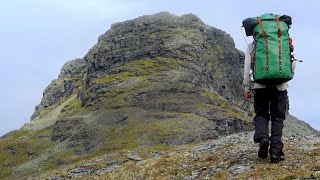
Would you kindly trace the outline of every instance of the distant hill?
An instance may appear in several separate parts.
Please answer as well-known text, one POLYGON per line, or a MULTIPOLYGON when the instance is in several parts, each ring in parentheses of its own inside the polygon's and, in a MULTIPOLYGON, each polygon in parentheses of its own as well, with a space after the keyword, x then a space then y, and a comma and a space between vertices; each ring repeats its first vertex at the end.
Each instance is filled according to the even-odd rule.
MULTIPOLYGON (((92 159, 105 156, 109 160, 99 161, 98 165, 101 171, 105 168, 114 169, 127 162, 129 157, 130 161, 141 161, 145 152, 146 159, 159 157, 171 151, 176 153, 177 148, 189 146, 235 133, 248 132, 253 131, 251 105, 246 105, 245 110, 239 108, 243 102, 242 77, 242 68, 244 53, 236 49, 232 38, 225 32, 205 24, 196 16, 192 14, 176 16, 166 12, 162 12, 154 15, 142 16, 132 20, 113 24, 110 30, 100 36, 96 45, 89 50, 85 57, 67 62, 62 68, 58 78, 52 82, 44 91, 42 100, 31 117, 32 121, 24 126, 19 130, 4 135, 0 141, 0 178, 35 177, 45 176, 45 172, 57 173, 59 177, 67 178, 58 169, 79 164, 87 166, 81 162, 89 163, 92 159), (103 164, 112 162, 112 166, 103 164)), ((291 137, 295 136, 299 137, 316 136, 320 134, 307 124, 289 115, 285 127, 285 134, 291 137)), ((75 172, 82 170, 78 168, 75 172)))

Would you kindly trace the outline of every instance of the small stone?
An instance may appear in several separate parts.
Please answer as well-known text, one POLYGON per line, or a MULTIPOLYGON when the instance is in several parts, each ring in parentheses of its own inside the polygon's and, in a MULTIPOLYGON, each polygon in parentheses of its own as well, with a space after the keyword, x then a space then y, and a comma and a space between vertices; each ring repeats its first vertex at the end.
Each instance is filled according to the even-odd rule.
POLYGON ((144 159, 137 155, 129 155, 127 158, 130 160, 139 161, 143 160, 144 159))
POLYGON ((314 176, 318 178, 320 178, 320 171, 317 171, 313 173, 314 176))
POLYGON ((229 172, 234 175, 239 175, 243 173, 245 171, 250 170, 250 167, 246 166, 239 165, 235 165, 229 168, 229 172))

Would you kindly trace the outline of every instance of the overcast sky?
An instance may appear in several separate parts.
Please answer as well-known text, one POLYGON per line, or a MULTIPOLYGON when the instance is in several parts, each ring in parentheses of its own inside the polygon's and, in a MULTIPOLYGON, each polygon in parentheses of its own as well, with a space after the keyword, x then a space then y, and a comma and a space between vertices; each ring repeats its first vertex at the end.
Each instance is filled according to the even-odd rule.
MULTIPOLYGON (((0 120, 0 135, 15 129, 19 129, 23 124, 28 123, 36 105, 40 103, 44 89, 52 80, 57 78, 60 70, 64 63, 70 60, 83 57, 97 41, 98 37, 109 29, 111 24, 135 18, 144 15, 154 14, 162 11, 166 11, 179 16, 190 12, 198 16, 207 24, 223 30, 230 34, 234 39, 237 48, 245 52, 246 44, 240 30, 242 20, 248 17, 254 17, 267 12, 290 15, 293 19, 293 25, 290 33, 294 41, 296 57, 305 61, 297 65, 295 77, 290 83, 289 95, 290 99, 290 113, 299 118, 309 123, 315 128, 320 129, 320 112, 319 105, 320 99, 319 90, 320 86, 318 78, 320 69, 320 59, 317 53, 320 49, 318 34, 320 30, 320 21, 318 20, 319 2, 315 0, 309 1, 270 0, 266 1, 248 0, 244 2, 229 0, 132 0, 8 0, 1 0, 0 5, 0 120)), ((249 42, 252 38, 247 38, 249 42)))

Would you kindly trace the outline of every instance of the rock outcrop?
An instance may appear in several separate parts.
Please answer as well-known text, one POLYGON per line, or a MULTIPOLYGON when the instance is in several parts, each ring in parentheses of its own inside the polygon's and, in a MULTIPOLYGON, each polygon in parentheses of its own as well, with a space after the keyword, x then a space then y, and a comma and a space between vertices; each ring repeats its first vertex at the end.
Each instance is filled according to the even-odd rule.
MULTIPOLYGON (((112 25, 110 30, 100 37, 98 42, 89 52, 84 58, 89 63, 88 82, 95 78, 107 75, 116 74, 123 72, 130 72, 142 75, 152 75, 139 71, 133 67, 132 70, 120 68, 128 64, 133 65, 142 60, 154 60, 160 57, 165 58, 169 61, 172 70, 165 70, 172 73, 173 69, 177 74, 169 74, 179 82, 189 83, 194 86, 214 90, 228 100, 239 103, 242 99, 241 82, 242 84, 241 65, 243 53, 236 49, 233 40, 226 32, 209 26, 205 24, 195 15, 189 14, 179 17, 166 12, 148 16, 143 16, 133 20, 117 23, 112 25)), ((141 66, 138 68, 151 68, 146 64, 135 64, 141 66)), ((85 105, 89 103, 84 97, 83 99, 85 105)), ((90 83, 85 86, 92 86, 90 83)))
MULTIPOLYGON (((84 58, 68 62, 62 68, 58 79, 53 81, 46 89, 42 101, 31 118, 35 121, 48 121, 46 117, 50 116, 50 125, 54 124, 53 129, 65 129, 61 126, 75 122, 73 116, 85 115, 82 119, 83 127, 74 126, 68 131, 62 131, 61 137, 70 137, 70 132, 91 132, 90 126, 97 131, 106 131, 108 133, 96 134, 97 139, 108 142, 112 127, 118 130, 127 128, 121 135, 135 137, 134 146, 146 145, 169 144, 175 145, 213 138, 223 135, 252 129, 252 124, 248 120, 247 114, 238 107, 242 102, 242 67, 243 53, 235 48, 233 40, 226 32, 206 25, 196 16, 192 14, 183 15, 179 17, 166 12, 145 16, 112 25, 110 30, 100 36, 98 42, 87 54, 84 58), (78 96, 69 104, 65 102, 73 95, 78 96), (49 113, 58 108, 61 108, 61 114, 49 113)), ((93 141, 89 146, 73 142, 78 140, 74 138, 69 138, 70 144, 77 144, 88 151, 98 148, 102 143, 93 141)))
POLYGON ((44 112, 46 113, 51 110, 53 106, 68 98, 73 94, 78 92, 78 89, 81 84, 83 84, 83 78, 85 74, 87 71, 87 66, 86 62, 82 59, 77 59, 75 60, 69 61, 66 63, 64 65, 61 69, 58 79, 52 81, 50 85, 45 89, 43 93, 43 97, 40 104, 35 108, 35 111, 31 117, 31 121, 32 120, 41 115, 44 115, 40 113, 44 112))

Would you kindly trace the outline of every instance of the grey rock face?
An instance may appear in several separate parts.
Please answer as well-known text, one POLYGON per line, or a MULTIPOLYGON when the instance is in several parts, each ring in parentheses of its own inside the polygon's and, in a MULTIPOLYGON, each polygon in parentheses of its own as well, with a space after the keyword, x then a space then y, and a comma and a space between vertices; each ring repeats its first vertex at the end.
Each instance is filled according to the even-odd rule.
POLYGON ((35 108, 35 111, 32 116, 31 119, 32 120, 38 116, 39 116, 42 110, 58 103, 64 98, 70 97, 73 93, 76 93, 78 88, 82 83, 84 74, 85 74, 87 70, 87 66, 86 62, 82 59, 77 59, 68 62, 64 64, 59 75, 58 79, 52 81, 49 86, 45 89, 43 93, 43 97, 40 104, 35 108))
POLYGON ((54 141, 58 141, 62 142, 71 137, 74 133, 76 131, 82 128, 83 128, 84 124, 81 121, 81 119, 73 119, 71 120, 60 120, 56 122, 53 128, 51 135, 51 140, 54 141))
POLYGON ((283 134, 287 136, 302 136, 304 137, 314 135, 319 135, 320 133, 305 122, 300 120, 293 116, 289 115, 286 118, 285 122, 284 120, 284 130, 283 134))
MULTIPOLYGON (((164 57, 176 59, 182 59, 187 63, 191 62, 193 67, 188 67, 182 71, 186 72, 192 76, 184 79, 196 86, 205 87, 216 91, 228 100, 240 104, 242 100, 242 92, 241 88, 242 80, 242 67, 241 62, 243 58, 243 53, 236 49, 233 40, 228 34, 221 30, 209 26, 205 24, 195 15, 189 14, 179 17, 166 12, 153 15, 140 17, 136 19, 119 23, 113 24, 110 30, 101 36, 98 42, 89 52, 84 58, 89 65, 88 82, 95 77, 110 74, 112 69, 132 61, 157 57, 164 57)), ((85 84, 87 87, 91 86, 90 82, 85 84)))
POLYGON ((59 75, 59 79, 66 78, 66 77, 73 78, 81 76, 87 71, 87 66, 86 62, 82 59, 77 59, 75 60, 69 61, 62 66, 64 67, 62 67, 59 75))
POLYGON ((185 61, 187 65, 180 71, 186 74, 184 77, 184 81, 198 87, 208 88, 217 92, 228 100, 235 103, 240 104, 242 100, 242 94, 241 85, 242 81, 241 68, 241 63, 242 53, 236 49, 232 38, 225 32, 209 26, 205 24, 196 16, 192 14, 183 15, 179 17, 166 12, 162 12, 154 15, 144 16, 128 21, 113 24, 110 30, 100 36, 98 42, 83 59, 77 59, 66 63, 62 68, 58 79, 53 81, 46 89, 41 103, 37 107, 31 119, 37 117, 43 109, 55 105, 64 98, 68 97, 73 93, 77 92, 83 106, 99 98, 99 94, 105 93, 102 86, 92 86, 92 82, 95 78, 114 73, 114 68, 136 60, 160 57, 179 59, 185 61), (77 88, 84 83, 84 89, 93 88, 91 96, 77 88))

